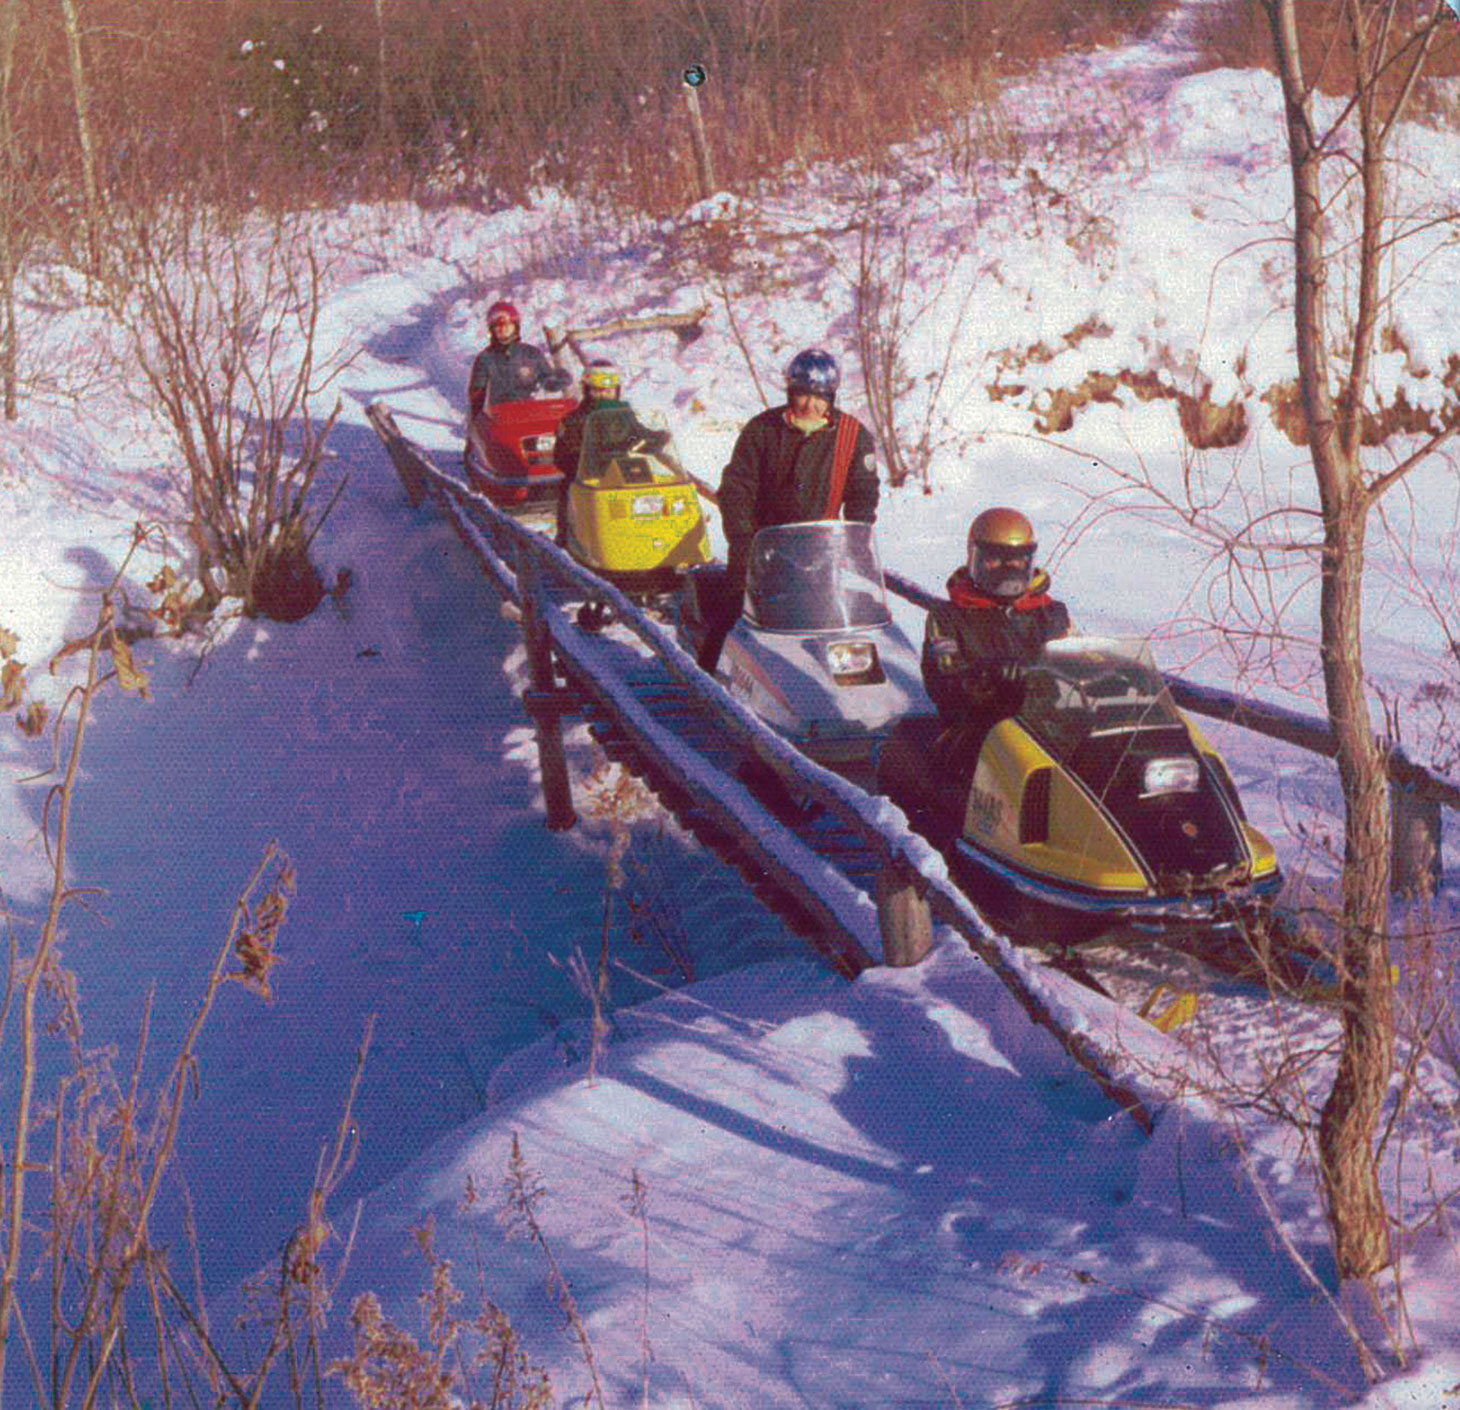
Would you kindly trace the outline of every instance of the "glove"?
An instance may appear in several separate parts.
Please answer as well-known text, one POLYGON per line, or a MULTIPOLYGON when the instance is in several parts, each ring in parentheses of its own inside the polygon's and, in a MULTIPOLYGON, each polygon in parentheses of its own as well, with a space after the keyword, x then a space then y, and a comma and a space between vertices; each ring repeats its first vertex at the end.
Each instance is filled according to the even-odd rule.
POLYGON ((1027 670, 1022 663, 1012 660, 985 660, 975 663, 971 663, 960 673, 963 696, 970 707, 985 711, 994 710, 1011 713, 1019 709, 1024 696, 1027 670))

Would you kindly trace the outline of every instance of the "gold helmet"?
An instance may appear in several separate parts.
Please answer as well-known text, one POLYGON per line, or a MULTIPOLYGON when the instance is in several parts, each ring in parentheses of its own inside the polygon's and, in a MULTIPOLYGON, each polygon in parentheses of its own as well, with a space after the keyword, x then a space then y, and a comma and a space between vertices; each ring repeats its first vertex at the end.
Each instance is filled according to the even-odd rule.
POLYGON ((1037 546, 1032 523, 1023 513, 1009 507, 994 507, 977 516, 970 528, 967 546, 967 568, 974 588, 998 599, 1013 601, 1028 590, 1033 574, 1033 559, 1037 546))

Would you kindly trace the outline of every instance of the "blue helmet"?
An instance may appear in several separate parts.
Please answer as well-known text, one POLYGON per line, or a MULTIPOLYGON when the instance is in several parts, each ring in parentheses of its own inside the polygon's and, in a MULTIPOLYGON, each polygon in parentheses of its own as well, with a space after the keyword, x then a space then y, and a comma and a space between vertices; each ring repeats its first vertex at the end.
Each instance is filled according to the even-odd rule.
POLYGON ((798 353, 787 365, 785 373, 787 393, 798 392, 811 393, 833 401, 839 385, 840 375, 837 361, 831 354, 820 348, 809 348, 798 353))

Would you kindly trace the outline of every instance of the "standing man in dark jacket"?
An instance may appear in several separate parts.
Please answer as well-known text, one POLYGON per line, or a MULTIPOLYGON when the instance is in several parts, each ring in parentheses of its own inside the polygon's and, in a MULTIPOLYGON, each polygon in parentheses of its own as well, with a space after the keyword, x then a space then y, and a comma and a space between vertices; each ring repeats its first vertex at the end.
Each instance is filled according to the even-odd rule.
POLYGON ((1035 660, 1047 642, 1071 634, 1071 620, 1066 606, 1049 595, 1049 574, 1032 566, 1037 545, 1032 524, 1025 515, 1011 508, 996 506, 979 514, 970 528, 966 562, 947 579, 948 603, 935 606, 927 615, 922 660, 924 687, 946 722, 957 723, 976 716, 987 724, 1016 713, 1023 703, 1022 668, 1035 660))
POLYGON ((489 343, 475 359, 469 385, 470 410, 473 416, 486 405, 529 399, 538 390, 563 391, 571 382, 568 372, 554 366, 540 348, 520 341, 520 314, 513 304, 498 300, 488 310, 489 343))
POLYGON ((718 500, 729 551, 725 599, 714 612, 698 659, 704 670, 713 671, 726 635, 741 612, 752 538, 759 529, 772 525, 838 518, 875 523, 879 489, 871 434, 855 417, 834 407, 840 372, 834 356, 818 347, 798 352, 786 368, 787 404, 761 413, 744 426, 722 476, 718 500))

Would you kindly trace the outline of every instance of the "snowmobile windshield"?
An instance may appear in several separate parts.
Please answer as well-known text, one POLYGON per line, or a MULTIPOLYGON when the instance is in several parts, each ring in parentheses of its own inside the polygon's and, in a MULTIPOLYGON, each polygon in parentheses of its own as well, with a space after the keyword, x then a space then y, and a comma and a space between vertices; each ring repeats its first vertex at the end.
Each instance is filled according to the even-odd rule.
POLYGON ((1068 759, 1088 738, 1172 730, 1185 734, 1186 728, 1145 641, 1108 638, 1065 638, 1047 645, 1037 662, 1028 669, 1022 719, 1060 758, 1068 759))
POLYGON ((770 631, 822 631, 881 627, 890 623, 881 567, 871 526, 860 522, 822 521, 769 527, 757 532, 751 548, 746 590, 746 615, 755 625, 770 631))
POLYGON ((638 412, 627 406, 605 408, 592 412, 585 421, 579 478, 585 481, 628 485, 637 484, 684 483, 686 476, 670 432, 659 414, 652 411, 638 412))

